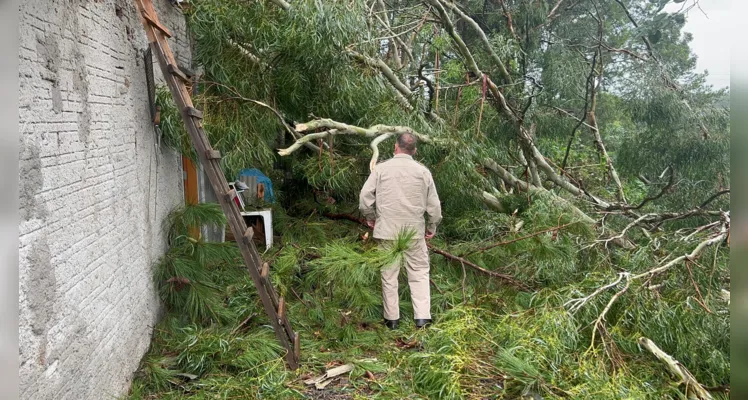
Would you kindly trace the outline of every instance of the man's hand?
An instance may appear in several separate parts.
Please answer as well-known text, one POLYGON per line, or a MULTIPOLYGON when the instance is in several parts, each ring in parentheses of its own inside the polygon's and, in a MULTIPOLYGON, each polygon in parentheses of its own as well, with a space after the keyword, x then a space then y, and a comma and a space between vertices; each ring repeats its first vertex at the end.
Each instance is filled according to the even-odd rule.
POLYGON ((376 228, 375 227, 375 220, 367 220, 366 223, 366 225, 372 229, 376 228))
POLYGON ((435 235, 436 234, 428 231, 426 231, 425 234, 425 239, 428 240, 432 239, 435 235))

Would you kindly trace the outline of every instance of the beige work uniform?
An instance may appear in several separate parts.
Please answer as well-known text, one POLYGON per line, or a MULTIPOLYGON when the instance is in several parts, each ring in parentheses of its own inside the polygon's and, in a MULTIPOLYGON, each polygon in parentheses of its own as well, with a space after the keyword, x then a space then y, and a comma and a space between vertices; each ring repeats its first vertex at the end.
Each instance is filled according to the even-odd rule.
MULTIPOLYGON (((440 203, 431 173, 426 167, 415 161, 410 155, 398 154, 391 159, 376 165, 366 182, 360 194, 359 209, 367 220, 375 220, 373 237, 380 240, 381 246, 385 247, 389 246, 401 230, 414 229, 416 235, 405 255, 404 260, 406 265, 415 319, 430 319, 429 257, 425 239, 425 230, 434 233, 442 217, 440 203), (424 220, 424 214, 428 214, 428 227, 424 220)), ((382 272, 382 282, 384 318, 391 320, 399 320, 398 276, 401 265, 394 265, 390 268, 385 268, 382 272)))

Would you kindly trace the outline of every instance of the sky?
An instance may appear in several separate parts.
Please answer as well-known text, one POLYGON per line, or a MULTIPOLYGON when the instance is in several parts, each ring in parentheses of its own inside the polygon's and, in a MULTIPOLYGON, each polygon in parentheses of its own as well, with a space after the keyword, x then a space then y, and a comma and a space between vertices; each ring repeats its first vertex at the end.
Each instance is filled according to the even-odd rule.
MULTIPOLYGON (((730 41, 724 39, 733 33, 730 27, 732 20, 730 16, 731 7, 730 0, 698 0, 699 7, 695 7, 688 11, 686 24, 683 30, 692 34, 693 38, 691 45, 692 50, 697 57, 696 69, 700 72, 708 69, 709 75, 706 81, 717 89, 730 86, 730 41)), ((671 3, 664 10, 671 12, 679 10, 681 5, 671 3)), ((692 5, 693 1, 689 0, 685 4, 692 5)))

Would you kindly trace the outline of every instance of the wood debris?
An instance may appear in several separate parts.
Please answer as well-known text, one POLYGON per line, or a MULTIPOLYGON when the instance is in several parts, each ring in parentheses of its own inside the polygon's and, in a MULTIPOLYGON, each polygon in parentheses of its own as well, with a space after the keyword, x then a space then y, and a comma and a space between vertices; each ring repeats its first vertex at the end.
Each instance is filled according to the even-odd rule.
POLYGON ((304 383, 307 385, 313 385, 319 390, 323 389, 339 377, 352 371, 354 367, 352 364, 346 364, 328 370, 323 374, 315 378, 305 380, 304 383))

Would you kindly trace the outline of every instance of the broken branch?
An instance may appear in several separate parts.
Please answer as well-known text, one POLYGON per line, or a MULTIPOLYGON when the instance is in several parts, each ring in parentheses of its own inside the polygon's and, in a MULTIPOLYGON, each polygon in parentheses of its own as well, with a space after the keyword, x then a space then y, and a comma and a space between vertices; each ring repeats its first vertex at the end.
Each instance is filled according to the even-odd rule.
POLYGON ((688 399, 707 400, 711 400, 712 396, 695 378, 685 366, 677 360, 662 350, 651 340, 645 337, 641 337, 638 341, 640 345, 651 353, 659 360, 664 363, 667 368, 668 372, 679 379, 681 383, 685 385, 685 391, 688 399))
POLYGON ((668 167, 669 173, 669 178, 667 183, 661 190, 658 194, 653 196, 649 196, 642 200, 639 205, 635 206, 630 206, 623 204, 614 204, 607 208, 608 211, 619 210, 637 210, 641 208, 649 202, 656 200, 660 198, 671 189, 674 183, 674 170, 672 167, 668 167))
POLYGON ((722 215, 723 222, 719 232, 717 235, 709 239, 703 241, 696 246, 691 253, 680 256, 661 266, 652 269, 643 273, 633 276, 632 279, 638 279, 651 276, 661 272, 663 272, 685 260, 694 260, 705 248, 721 242, 726 238, 729 233, 730 219, 729 212, 723 212, 722 215))
POLYGON ((462 264, 470 267, 482 273, 499 278, 509 283, 517 288, 528 291, 531 289, 528 286, 509 275, 496 272, 484 268, 463 258, 457 256, 435 247, 428 242, 427 247, 437 254, 441 255, 449 260, 456 261, 462 264))

